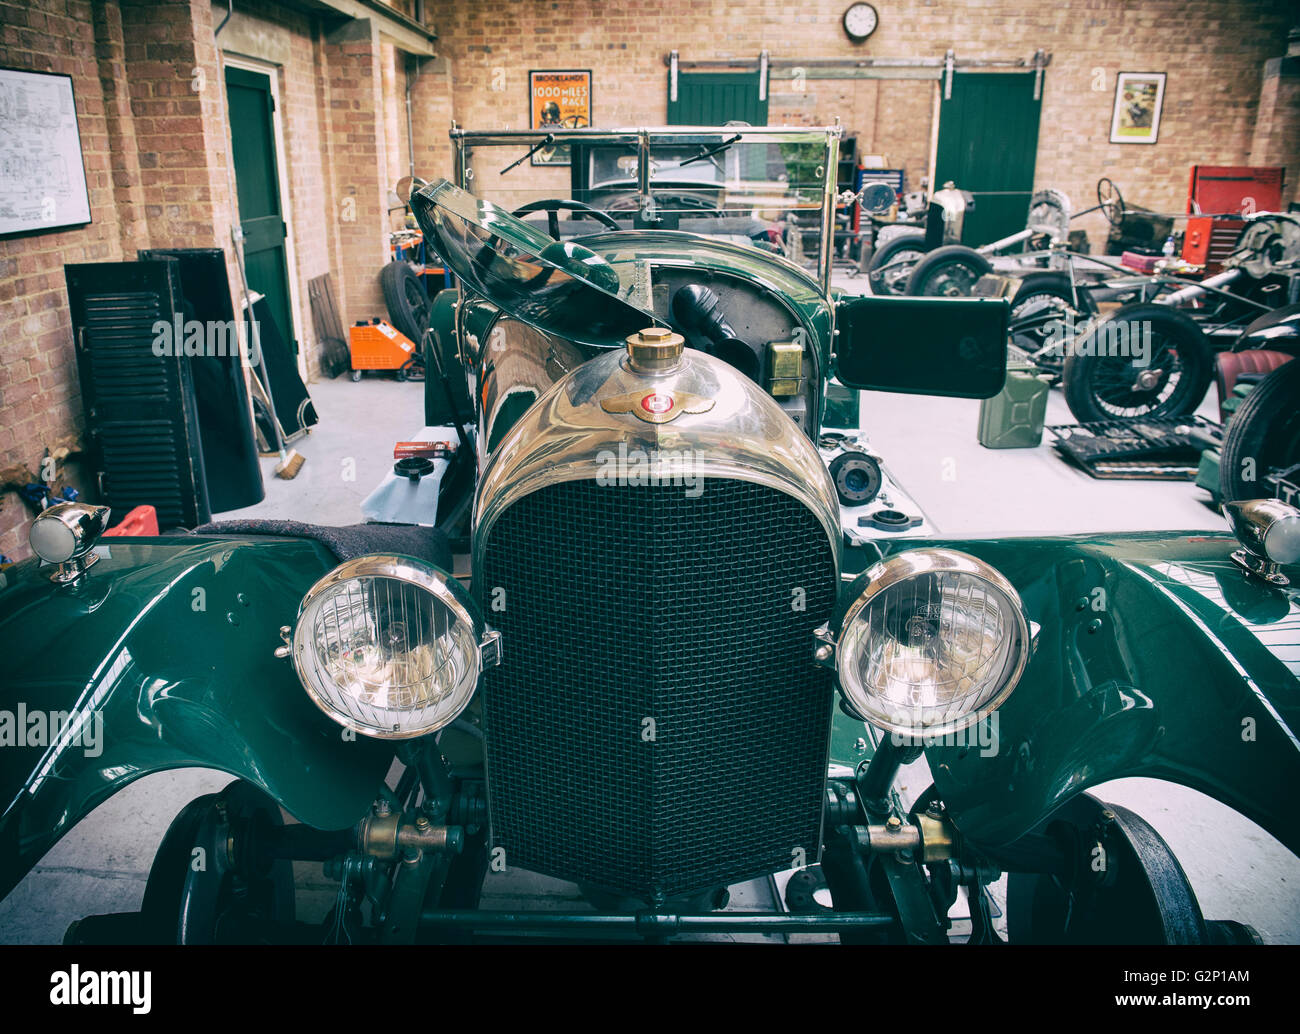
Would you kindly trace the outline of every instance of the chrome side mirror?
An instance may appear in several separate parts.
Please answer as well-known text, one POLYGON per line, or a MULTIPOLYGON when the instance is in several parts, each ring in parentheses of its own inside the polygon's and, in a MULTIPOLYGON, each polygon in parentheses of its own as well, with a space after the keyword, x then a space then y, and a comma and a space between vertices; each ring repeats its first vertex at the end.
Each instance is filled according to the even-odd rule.
POLYGON ((109 507, 69 502, 48 507, 34 520, 29 535, 29 543, 33 551, 40 559, 58 567, 50 576, 55 584, 65 585, 75 583, 99 558, 92 550, 99 537, 106 529, 111 511, 109 507))
POLYGON ((869 212, 875 214, 881 214, 889 211, 896 202, 896 196, 892 187, 882 182, 875 182, 867 185, 861 192, 861 205, 869 212))
POLYGON ((1290 580, 1280 571, 1280 565, 1300 562, 1300 510, 1276 499, 1256 499, 1223 503, 1223 512, 1233 533, 1244 548, 1234 552, 1231 559, 1248 573, 1275 585, 1288 585, 1290 580))

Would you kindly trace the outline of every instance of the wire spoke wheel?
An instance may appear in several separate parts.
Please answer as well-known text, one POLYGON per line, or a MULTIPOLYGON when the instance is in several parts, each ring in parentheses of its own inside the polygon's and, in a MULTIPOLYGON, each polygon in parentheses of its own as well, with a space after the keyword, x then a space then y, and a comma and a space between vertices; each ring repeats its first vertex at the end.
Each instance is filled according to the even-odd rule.
POLYGON ((976 250, 960 245, 949 245, 928 253, 917 265, 908 282, 905 293, 910 296, 953 297, 967 297, 972 295, 976 282, 992 269, 990 261, 976 250))
POLYGON ((1082 424, 1106 420, 1188 416, 1193 413, 1202 400, 1211 380, 1212 350, 1199 326, 1186 314, 1159 304, 1141 303, 1124 306, 1064 344, 1063 388, 1071 412, 1082 424))
POLYGON ((920 293, 926 296, 945 297, 966 297, 971 295, 975 283, 979 278, 980 274, 963 263, 955 262, 938 268, 922 281, 922 287, 920 293))
POLYGON ((1174 396, 1186 373, 1186 367, 1175 345, 1168 340, 1153 340, 1149 364, 1141 364, 1136 358, 1120 356, 1099 357, 1093 373, 1093 393, 1099 407, 1110 416, 1120 418, 1150 416, 1162 410, 1174 396))

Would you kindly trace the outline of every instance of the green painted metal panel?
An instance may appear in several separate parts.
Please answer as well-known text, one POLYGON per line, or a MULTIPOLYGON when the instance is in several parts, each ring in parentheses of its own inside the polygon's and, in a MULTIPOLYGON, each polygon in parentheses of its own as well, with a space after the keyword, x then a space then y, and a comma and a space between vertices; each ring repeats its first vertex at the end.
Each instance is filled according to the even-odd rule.
POLYGON ((274 109, 269 76, 237 68, 227 68, 225 75, 239 216, 244 235, 245 266, 250 288, 265 295, 278 328, 295 353, 298 349, 291 314, 286 247, 286 231, 280 194, 273 122, 274 109))
POLYGON ((6 663, 0 682, 0 711, 10 719, 0 727, 0 899, 38 859, 83 817, 127 784, 150 773, 181 767, 216 768, 260 786, 299 820, 319 828, 342 829, 362 817, 394 757, 391 742, 347 736, 310 701, 289 660, 274 657, 281 625, 293 625, 302 595, 337 561, 319 544, 302 538, 177 536, 103 539, 96 548, 101 558, 77 587, 57 588, 35 559, 7 569, 0 585, 0 641, 6 644, 6 663), (94 741, 14 739, 13 715, 66 714, 68 730, 88 728, 94 741))
POLYGON ((719 126, 729 121, 743 121, 755 126, 768 125, 768 101, 760 98, 760 72, 750 72, 681 72, 678 76, 677 100, 669 98, 667 124, 674 125, 719 126))
POLYGON ((1034 96, 1034 73, 953 73, 951 98, 941 101, 936 166, 935 187, 949 181, 977 195, 975 209, 966 215, 962 242, 975 248, 1023 229, 1033 186, 1041 104, 1034 96))

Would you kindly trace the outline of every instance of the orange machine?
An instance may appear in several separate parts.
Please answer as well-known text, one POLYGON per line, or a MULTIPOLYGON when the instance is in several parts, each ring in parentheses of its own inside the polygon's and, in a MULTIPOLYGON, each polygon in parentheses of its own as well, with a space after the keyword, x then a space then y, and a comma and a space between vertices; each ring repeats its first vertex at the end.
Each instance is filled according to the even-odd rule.
POLYGON ((423 379, 423 362, 414 343, 385 320, 376 318, 369 321, 359 321, 349 329, 349 343, 353 381, 359 381, 364 371, 396 371, 399 380, 423 379))

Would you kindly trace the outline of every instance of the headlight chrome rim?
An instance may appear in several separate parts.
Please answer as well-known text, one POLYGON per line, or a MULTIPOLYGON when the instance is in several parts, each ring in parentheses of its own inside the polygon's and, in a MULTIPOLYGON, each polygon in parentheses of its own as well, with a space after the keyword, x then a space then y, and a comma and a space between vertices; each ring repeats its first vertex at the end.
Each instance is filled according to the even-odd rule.
POLYGON ((469 594, 453 577, 420 560, 395 554, 372 554, 346 561, 325 574, 305 594, 300 604, 291 639, 291 655, 298 678, 314 704, 340 726, 371 738, 391 740, 405 740, 433 734, 453 722, 469 705, 480 683, 484 669, 499 661, 498 634, 488 628, 480 618, 469 594), (429 725, 408 729, 381 728, 364 723, 336 705, 316 682, 317 675, 324 677, 323 665, 312 655, 312 621, 303 618, 314 616, 314 610, 329 591, 345 583, 365 578, 382 578, 412 585, 428 593, 449 612, 453 620, 468 627, 474 647, 469 652, 469 673, 434 709, 435 721, 429 725))
POLYGON ((963 731, 978 723, 1002 705, 1015 689, 1023 675, 1033 651, 1034 635, 1020 595, 1010 581, 995 568, 970 554, 942 547, 924 547, 885 557, 866 571, 866 587, 846 609, 834 632, 834 665, 840 689, 852 707, 869 723, 887 732, 919 741, 947 736, 963 731), (846 661, 845 641, 848 632, 867 608, 888 589, 922 575, 944 573, 970 576, 983 582, 1002 597, 1004 613, 1011 619, 1014 660, 998 690, 972 710, 940 724, 921 726, 898 723, 881 714, 879 708, 863 705, 871 697, 857 684, 851 689, 845 673, 846 661))

